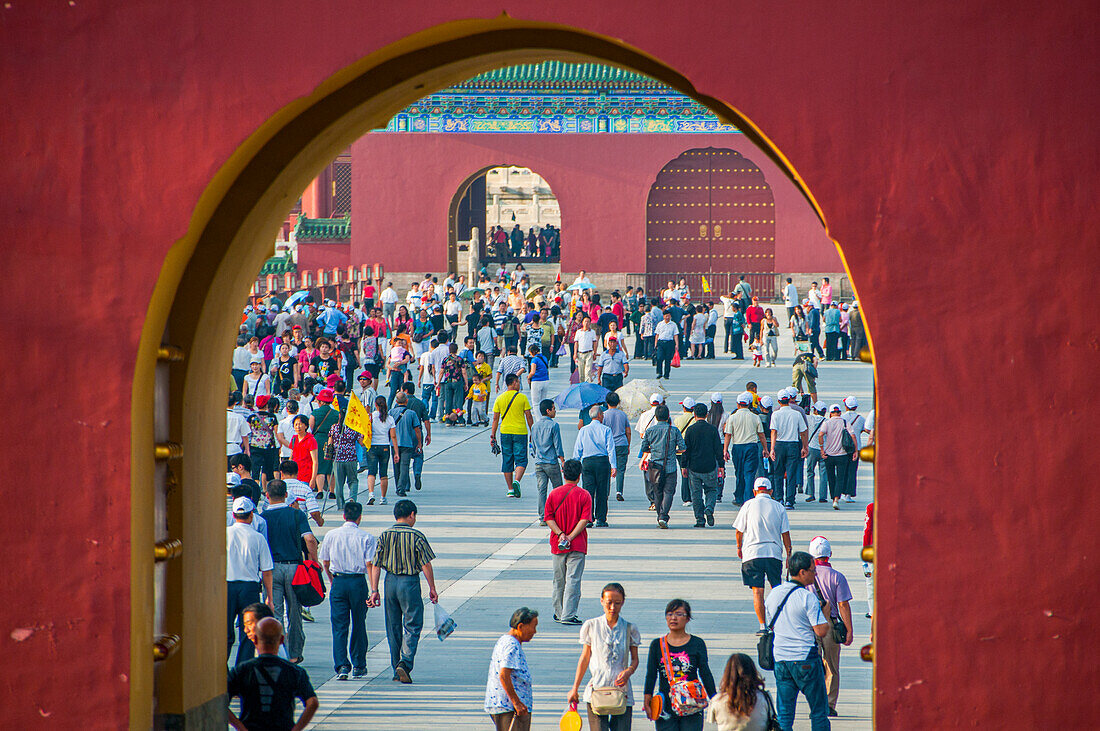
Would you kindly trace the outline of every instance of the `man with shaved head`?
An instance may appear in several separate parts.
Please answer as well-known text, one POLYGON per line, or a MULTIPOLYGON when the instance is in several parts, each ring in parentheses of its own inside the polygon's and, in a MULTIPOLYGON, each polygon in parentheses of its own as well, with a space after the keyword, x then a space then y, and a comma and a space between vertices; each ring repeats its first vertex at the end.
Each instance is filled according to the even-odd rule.
POLYGON ((254 630, 256 657, 232 668, 228 675, 228 697, 241 697, 241 712, 239 718, 230 707, 228 714, 230 724, 240 731, 259 729, 275 729, 297 731, 305 728, 316 712, 319 702, 305 670, 279 657, 278 650, 283 641, 283 627, 275 618, 267 617, 256 623, 254 630), (298 720, 294 722, 295 698, 302 700, 304 708, 298 720))

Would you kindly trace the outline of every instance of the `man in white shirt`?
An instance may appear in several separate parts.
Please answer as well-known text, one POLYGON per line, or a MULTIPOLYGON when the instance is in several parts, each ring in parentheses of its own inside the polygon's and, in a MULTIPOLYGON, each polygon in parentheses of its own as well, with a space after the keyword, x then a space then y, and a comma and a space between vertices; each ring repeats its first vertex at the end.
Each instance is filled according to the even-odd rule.
POLYGON ((799 305, 799 299, 796 286, 793 283, 793 279, 789 276, 786 280, 786 285, 784 289, 784 300, 787 310, 788 322, 794 315, 794 309, 799 305))
MULTIPOLYGON (((268 603, 271 607, 273 582, 272 576, 273 564, 267 541, 252 525, 254 504, 248 497, 237 497, 232 504, 233 525, 226 528, 227 567, 227 601, 228 648, 230 652, 234 643, 234 627, 244 608, 260 600, 261 580, 268 603)), ((245 634, 242 620, 238 634, 237 664, 254 656, 254 647, 245 634)))
POLYGON ((812 282, 809 290, 807 296, 813 308, 814 308, 821 312, 822 306, 822 297, 821 292, 818 288, 818 282, 812 282))
POLYGON ((572 284, 574 285, 579 284, 592 284, 586 274, 585 270, 580 270, 579 274, 572 284))
POLYGON ((584 316, 581 328, 574 336, 575 350, 575 362, 580 373, 579 382, 595 382, 595 375, 592 369, 595 345, 597 338, 596 332, 591 327, 591 317, 584 316))
POLYGON ((319 558, 329 578, 331 589, 329 596, 334 665, 338 680, 347 680, 350 672, 352 677, 359 678, 367 674, 366 657, 368 646, 366 617, 370 596, 366 576, 373 562, 378 540, 369 532, 360 528, 362 505, 355 501, 347 501, 343 509, 344 524, 326 534, 319 550, 319 558), (349 624, 350 628, 350 661, 349 656, 349 624))
MULTIPOLYGON (((859 414, 857 410, 859 405, 858 399, 852 394, 844 399, 845 412, 842 418, 848 426, 855 438, 857 454, 863 445, 863 433, 866 427, 866 422, 863 416, 859 414)), ((842 501, 852 503, 856 494, 856 482, 859 460, 855 459, 848 467, 846 483, 841 489, 842 501)))
POLYGON ((393 287, 393 282, 388 282, 386 287, 380 295, 379 300, 382 305, 383 316, 387 323, 392 327, 397 304, 399 300, 399 295, 393 287))
POLYGON ((675 352, 679 349, 680 337, 680 330, 678 325, 672 321, 671 314, 668 310, 664 310, 661 322, 657 323, 654 331, 656 352, 655 362, 658 381, 662 378, 667 380, 670 375, 672 360, 675 352))
POLYGON ((776 395, 781 407, 772 416, 770 421, 771 441, 771 449, 770 456, 775 464, 774 474, 777 481, 776 499, 781 501, 786 508, 791 509, 795 506, 795 491, 798 483, 803 461, 808 454, 808 428, 805 416, 791 406, 792 397, 789 391, 783 390, 776 395))
POLYGON ((736 487, 734 495, 734 504, 739 507, 744 503, 751 499, 752 486, 759 468, 761 456, 769 453, 767 442, 759 416, 751 410, 754 395, 746 390, 737 397, 737 410, 727 418, 724 427, 724 459, 733 462, 736 473, 736 487))
POLYGON ((817 644, 817 638, 824 638, 830 629, 817 598, 811 589, 816 578, 816 566, 810 554, 801 551, 792 554, 788 560, 789 580, 770 592, 765 603, 769 622, 774 632, 773 651, 775 663, 774 673, 777 687, 776 707, 780 728, 793 729, 798 692, 803 692, 810 706, 811 729, 830 729, 823 662, 817 644))
POLYGON ((773 590, 781 582, 783 550, 788 557, 792 552, 789 520, 785 510, 771 496, 771 481, 765 477, 758 477, 754 484, 754 497, 741 507, 733 524, 736 534, 738 557, 742 562, 741 571, 744 584, 752 589, 754 609, 761 626, 765 627, 764 594, 764 581, 766 577, 773 590))
POLYGON ((241 405, 242 397, 239 391, 234 391, 229 397, 226 421, 227 429, 226 443, 227 471, 231 469, 229 458, 242 452, 247 454, 249 450, 248 437, 252 432, 245 416, 236 408, 241 405))

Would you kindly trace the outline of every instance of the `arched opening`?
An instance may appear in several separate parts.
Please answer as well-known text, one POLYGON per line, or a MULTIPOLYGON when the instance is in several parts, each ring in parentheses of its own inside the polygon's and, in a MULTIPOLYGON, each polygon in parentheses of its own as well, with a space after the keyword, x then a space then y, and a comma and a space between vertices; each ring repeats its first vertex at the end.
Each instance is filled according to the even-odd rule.
POLYGON ((280 111, 252 135, 218 172, 196 206, 189 231, 171 250, 156 286, 142 334, 132 394, 131 719, 137 727, 152 717, 155 706, 181 710, 199 722, 217 718, 224 708, 223 637, 208 630, 224 621, 222 476, 225 456, 220 452, 225 371, 240 304, 269 252, 271 237, 299 195, 324 164, 367 130, 382 126, 399 109, 429 92, 495 67, 546 60, 595 61, 629 68, 656 78, 708 106, 724 121, 735 125, 794 182, 821 217, 819 209, 795 171, 753 123, 729 105, 696 92, 687 78, 657 61, 612 39, 556 26, 523 22, 506 18, 450 23, 405 39, 354 64, 320 84, 312 95, 280 111), (157 620, 182 637, 181 649, 159 671, 155 695, 153 660, 147 648, 157 620), (182 540, 183 553, 160 568, 159 588, 154 589, 153 541, 168 536, 182 540), (154 442, 175 442, 180 448, 154 451, 154 442))
POLYGON ((525 268, 546 275, 557 272, 560 255, 562 214, 560 205, 549 182, 535 171, 519 165, 500 165, 481 169, 462 182, 452 200, 449 213, 449 271, 467 274, 472 281, 476 281, 476 269, 485 264, 510 265, 523 264, 525 268), (511 234, 517 229, 523 238, 517 245, 511 234), (477 248, 471 258, 471 247, 477 248), (495 234, 499 228, 503 234, 495 234))

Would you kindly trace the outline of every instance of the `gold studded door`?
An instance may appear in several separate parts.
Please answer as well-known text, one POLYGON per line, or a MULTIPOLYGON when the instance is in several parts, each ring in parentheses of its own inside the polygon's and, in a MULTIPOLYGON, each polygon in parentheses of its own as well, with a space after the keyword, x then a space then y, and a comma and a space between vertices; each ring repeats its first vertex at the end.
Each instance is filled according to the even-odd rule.
POLYGON ((696 277, 689 276, 774 271, 775 231, 774 201, 770 187, 758 167, 734 150, 714 148, 688 150, 663 167, 651 188, 647 203, 647 273, 661 273, 671 277, 688 275, 690 285, 696 277))

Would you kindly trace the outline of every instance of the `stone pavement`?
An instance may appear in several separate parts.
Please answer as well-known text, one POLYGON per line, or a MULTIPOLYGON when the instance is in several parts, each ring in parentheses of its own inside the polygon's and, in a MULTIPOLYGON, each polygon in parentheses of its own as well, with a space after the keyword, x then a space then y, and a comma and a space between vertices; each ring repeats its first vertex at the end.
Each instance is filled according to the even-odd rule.
MULTIPOLYGON (((459 629, 443 643, 435 637, 429 604, 411 687, 392 682, 381 608, 368 611, 369 675, 360 681, 334 681, 327 602, 312 610, 317 622, 308 625, 304 665, 318 691, 321 707, 311 727, 328 731, 348 729, 428 729, 443 723, 452 728, 491 728, 482 707, 489 655, 514 609, 527 604, 540 612, 539 632, 525 647, 535 685, 533 728, 557 729, 580 649, 577 628, 554 624, 550 596, 552 566, 547 545, 548 531, 537 524, 535 480, 525 476, 522 499, 507 499, 498 459, 489 453, 487 429, 434 427, 432 444, 427 448, 423 491, 410 494, 419 507, 417 527, 426 533, 437 555, 435 569, 442 605, 454 616, 459 629)), ((755 657, 756 623, 749 591, 741 582, 732 522, 735 512, 728 498, 717 507, 715 528, 694 530, 691 509, 676 502, 669 531, 658 530, 642 489, 634 441, 626 485, 627 502, 610 501, 608 529, 591 529, 580 613, 582 619, 601 615, 598 592, 608 581, 620 581, 629 593, 622 615, 639 626, 643 637, 640 671, 633 677, 638 728, 650 728, 640 705, 648 642, 665 631, 662 607, 674 596, 690 600, 695 618, 687 629, 705 639, 717 683, 730 653, 740 651, 755 657)), ((860 465, 857 502, 834 512, 829 504, 802 504, 790 513, 794 548, 805 551, 812 537, 826 534, 834 548, 834 565, 848 577, 853 593, 854 643, 842 652, 842 684, 835 729, 871 727, 871 666, 858 658, 858 648, 869 640, 870 620, 865 619, 866 590, 859 557, 865 508, 872 495, 872 468, 860 465)), ((668 382, 673 407, 684 396, 705 397, 717 389, 731 406, 747 380, 756 380, 763 395, 790 384, 793 342, 784 337, 776 368, 755 368, 721 356, 715 361, 685 361, 668 382)), ((871 408, 872 368, 862 363, 840 362, 820 365, 819 397, 829 404, 856 394, 863 415, 871 408)), ((366 507, 362 525, 376 535, 392 523, 391 505, 366 507)), ((576 435, 576 410, 558 414, 568 458, 576 435)), ((568 364, 552 371, 552 394, 567 386, 568 364)), ((651 379, 655 373, 646 361, 632 361, 632 375, 651 379)), ((342 522, 331 505, 319 536, 342 522)), ((795 728, 809 728, 805 700, 800 700, 795 728)), ((766 673, 767 687, 774 694, 774 677, 766 673)))

